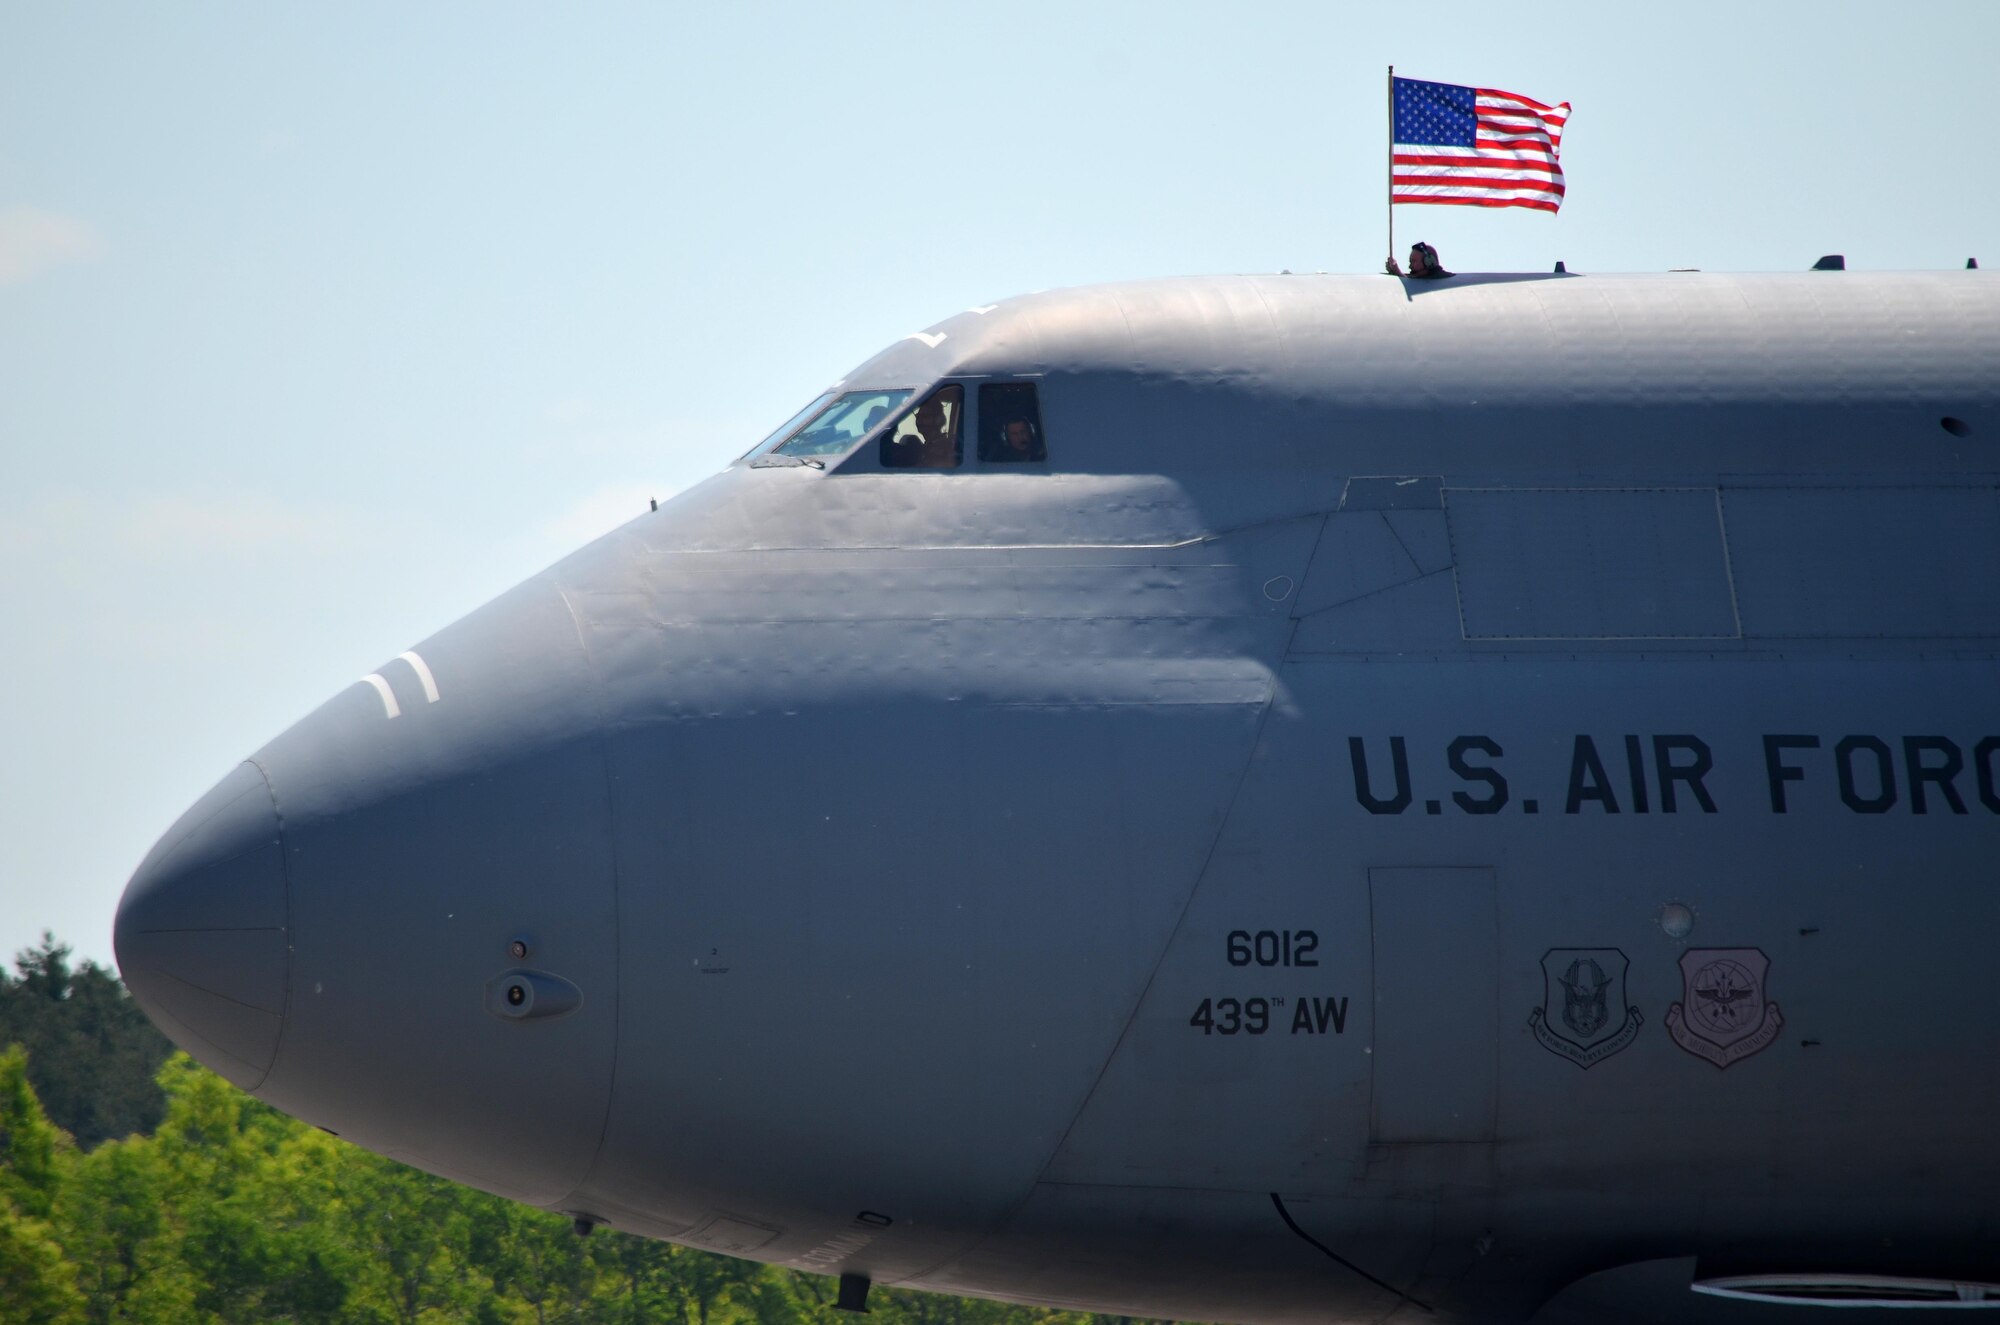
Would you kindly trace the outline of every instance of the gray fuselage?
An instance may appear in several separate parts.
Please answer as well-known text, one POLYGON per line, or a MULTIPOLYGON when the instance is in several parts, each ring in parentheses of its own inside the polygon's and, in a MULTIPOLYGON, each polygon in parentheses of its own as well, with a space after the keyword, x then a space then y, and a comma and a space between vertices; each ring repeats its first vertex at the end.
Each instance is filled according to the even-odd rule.
POLYGON ((140 1003, 187 1050, 268 1102, 376 1151, 495 1192, 689 1245, 882 1282, 1131 1314, 1255 1322, 1523 1319, 1570 1281, 1621 1264, 1694 1257, 1702 1276, 1800 1271, 2000 1280, 2000 976, 1982 944, 2000 921, 2000 296, 1980 272, 1903 275, 1190 279, 1050 292, 956 315, 854 370, 841 388, 894 388, 1034 384, 1046 461, 885 470, 883 433, 811 464, 751 456, 424 641, 269 743, 176 825, 133 879, 118 919, 119 960, 140 1003))

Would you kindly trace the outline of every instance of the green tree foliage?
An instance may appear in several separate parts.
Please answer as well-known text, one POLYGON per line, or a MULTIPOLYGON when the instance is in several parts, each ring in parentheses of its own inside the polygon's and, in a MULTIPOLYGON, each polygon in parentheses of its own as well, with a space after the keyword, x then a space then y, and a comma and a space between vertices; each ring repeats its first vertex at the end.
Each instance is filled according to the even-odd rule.
MULTIPOLYGON (((157 1073, 165 1109, 156 1129, 80 1150, 44 1116, 32 1085, 31 1061, 16 1047, 0 1054, 0 1321, 30 1325, 717 1325, 855 1325, 832 1310, 830 1281, 606 1231, 579 1239, 565 1217, 524 1207, 394 1164, 277 1113, 177 1053, 157 1073)), ((1086 1317, 878 1288, 868 1325, 1090 1325, 1086 1317)))
POLYGON ((17 1045, 0 1053, 0 1321, 45 1323, 81 1321, 84 1300, 77 1287, 75 1272, 48 1222, 61 1184, 61 1170, 69 1139, 48 1121, 30 1084, 25 1055, 17 1045))
POLYGON ((84 1298, 76 1287, 74 1270, 47 1224, 0 1204, 0 1318, 18 1325, 73 1325, 84 1320, 84 1298))
POLYGON ((26 1216, 42 1219, 50 1214, 58 1184, 58 1155, 70 1139, 49 1121, 29 1080, 26 1053, 17 1045, 0 1052, 0 1197, 26 1216))
POLYGON ((114 973, 87 960, 72 969, 70 948, 45 933, 41 945, 17 953, 13 977, 0 970, 0 1046, 17 1042, 28 1049, 31 1081, 50 1117, 86 1149, 136 1131, 150 1131, 162 1118, 164 1101, 153 1078, 173 1046, 144 1018, 114 973))

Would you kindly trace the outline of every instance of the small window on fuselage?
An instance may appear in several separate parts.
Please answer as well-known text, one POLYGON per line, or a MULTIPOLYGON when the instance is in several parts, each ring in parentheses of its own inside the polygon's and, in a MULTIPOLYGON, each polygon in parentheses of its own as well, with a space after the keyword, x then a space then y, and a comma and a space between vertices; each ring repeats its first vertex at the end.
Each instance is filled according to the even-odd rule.
POLYGON ((880 442, 880 462, 883 468, 956 469, 961 463, 961 426, 965 391, 961 385, 949 384, 934 391, 884 435, 880 442))
POLYGON ((987 383, 979 387, 979 458, 986 464, 1031 463, 1046 462, 1047 452, 1035 383, 987 383))

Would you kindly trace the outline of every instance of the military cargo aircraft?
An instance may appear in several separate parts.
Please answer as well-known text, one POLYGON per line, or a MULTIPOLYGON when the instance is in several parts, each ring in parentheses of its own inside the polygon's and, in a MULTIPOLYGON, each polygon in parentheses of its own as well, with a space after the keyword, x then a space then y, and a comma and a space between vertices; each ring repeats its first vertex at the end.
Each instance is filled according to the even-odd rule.
POLYGON ((847 1307, 879 1283, 1108 1312, 1238 1322, 1866 1319, 1911 1309, 2000 1307, 2000 903, 2000 294, 1981 272, 1268 277, 1166 280, 1047 292, 963 311, 888 347, 719 475, 581 550, 361 679, 242 763, 170 830, 130 881, 115 927, 120 965, 142 1007, 191 1054, 271 1105, 402 1162, 594 1224, 839 1277, 847 1307))

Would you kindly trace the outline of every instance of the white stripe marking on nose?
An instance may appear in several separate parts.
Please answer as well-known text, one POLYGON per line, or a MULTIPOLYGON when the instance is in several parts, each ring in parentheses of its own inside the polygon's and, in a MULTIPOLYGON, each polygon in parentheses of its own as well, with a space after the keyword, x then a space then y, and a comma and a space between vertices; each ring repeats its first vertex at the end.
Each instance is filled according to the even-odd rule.
POLYGON ((395 720, 400 714, 400 709, 392 689, 384 677, 378 673, 365 676, 361 680, 374 688, 383 702, 386 718, 395 720))
POLYGON ((428 703, 436 703, 439 699, 439 691, 433 675, 425 661, 413 651, 399 653, 398 657, 408 662, 416 674, 422 685, 428 703))

